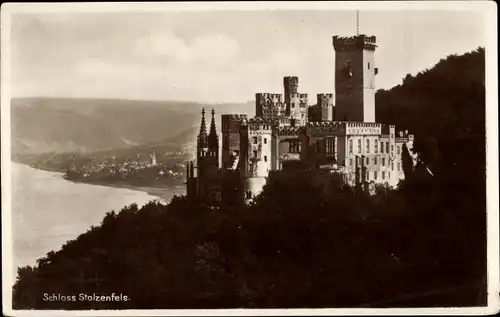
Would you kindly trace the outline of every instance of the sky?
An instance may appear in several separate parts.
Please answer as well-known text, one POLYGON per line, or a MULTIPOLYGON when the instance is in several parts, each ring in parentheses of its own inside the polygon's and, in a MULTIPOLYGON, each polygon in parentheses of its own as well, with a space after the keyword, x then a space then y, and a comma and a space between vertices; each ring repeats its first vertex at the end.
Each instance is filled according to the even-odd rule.
MULTIPOLYGON (((65 12, 27 13, 16 13, 11 16, 11 91, 13 97, 49 96, 57 97, 113 98, 147 100, 177 100, 213 103, 230 102, 245 102, 253 100, 256 92, 282 93, 282 76, 299 76, 299 92, 310 94, 310 101, 315 102, 317 93, 334 93, 334 51, 332 45, 332 35, 351 36, 356 34, 356 12, 343 10, 289 11, 271 11, 163 12, 137 12, 69 13, 65 12)), ((360 11, 359 33, 376 36, 378 48, 375 53, 375 63, 379 70, 376 80, 376 87, 386 89, 402 83, 402 77, 431 67, 449 54, 461 54, 486 45, 485 20, 481 13, 470 11, 379 11, 360 11)))

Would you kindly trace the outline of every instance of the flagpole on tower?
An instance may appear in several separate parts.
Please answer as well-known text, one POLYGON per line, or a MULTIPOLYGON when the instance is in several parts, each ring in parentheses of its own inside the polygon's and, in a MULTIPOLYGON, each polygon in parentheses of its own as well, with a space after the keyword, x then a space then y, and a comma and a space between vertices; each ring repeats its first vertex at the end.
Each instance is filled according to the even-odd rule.
POLYGON ((357 21, 356 30, 357 28, 356 33, 358 37, 359 35, 359 10, 357 10, 356 13, 356 23, 357 21))

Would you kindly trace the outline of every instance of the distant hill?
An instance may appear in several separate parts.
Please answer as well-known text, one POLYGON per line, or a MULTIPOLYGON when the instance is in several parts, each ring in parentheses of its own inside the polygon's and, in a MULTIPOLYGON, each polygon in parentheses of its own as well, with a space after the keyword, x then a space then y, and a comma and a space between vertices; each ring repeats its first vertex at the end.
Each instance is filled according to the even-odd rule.
POLYGON ((222 113, 247 113, 254 111, 251 103, 210 105, 193 102, 167 101, 143 101, 108 99, 35 98, 12 99, 11 106, 12 148, 13 157, 46 153, 59 153, 76 151, 86 153, 116 149, 123 149, 141 145, 157 143, 175 148, 181 148, 192 139, 192 135, 199 123, 201 107, 215 108, 218 115, 222 113))

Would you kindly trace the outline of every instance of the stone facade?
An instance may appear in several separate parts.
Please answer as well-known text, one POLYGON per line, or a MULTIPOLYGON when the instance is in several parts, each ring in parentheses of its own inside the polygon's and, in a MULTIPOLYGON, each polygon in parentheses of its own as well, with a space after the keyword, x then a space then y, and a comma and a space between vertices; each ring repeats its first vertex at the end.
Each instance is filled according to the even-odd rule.
POLYGON ((299 78, 294 76, 288 76, 283 79, 284 96, 276 93, 256 93, 256 118, 249 118, 245 115, 222 114, 222 136, 221 165, 215 152, 219 150, 215 130, 214 111, 209 136, 205 130, 204 111, 198 138, 197 161, 188 163, 188 175, 187 186, 188 198, 209 204, 216 204, 226 201, 229 205, 249 203, 262 191, 270 171, 299 168, 324 169, 341 174, 349 185, 367 189, 370 184, 385 184, 394 187, 404 178, 402 163, 402 153, 404 144, 411 152, 414 137, 406 131, 396 132, 396 127, 375 122, 375 87, 374 80, 377 70, 374 66, 375 37, 360 35, 344 38, 335 36, 332 41, 336 52, 335 65, 335 98, 333 93, 317 94, 317 105, 308 106, 308 94, 299 93, 299 78))

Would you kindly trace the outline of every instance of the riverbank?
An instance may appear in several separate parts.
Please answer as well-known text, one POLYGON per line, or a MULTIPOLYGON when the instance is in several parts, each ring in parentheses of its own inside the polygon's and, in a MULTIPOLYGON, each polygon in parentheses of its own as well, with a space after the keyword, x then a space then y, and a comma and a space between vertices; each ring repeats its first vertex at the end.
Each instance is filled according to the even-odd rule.
POLYGON ((185 187, 180 185, 174 186, 151 186, 133 185, 122 182, 115 182, 93 181, 88 181, 67 179, 62 176, 62 178, 70 182, 77 183, 82 183, 92 185, 106 186, 109 187, 127 189, 137 191, 144 192, 152 196, 158 197, 162 199, 169 200, 172 198, 172 192, 176 195, 185 195, 185 187))
POLYGON ((83 180, 77 180, 64 178, 64 171, 46 166, 29 164, 20 162, 13 162, 28 166, 35 169, 49 172, 53 172, 60 173, 60 177, 65 180, 75 183, 80 183, 92 185, 107 186, 107 187, 127 189, 146 193, 152 196, 160 198, 169 201, 172 197, 172 192, 176 195, 185 195, 185 186, 179 185, 165 185, 153 186, 135 185, 123 182, 114 182, 83 180))

